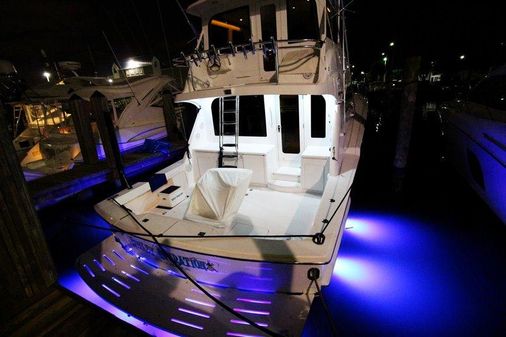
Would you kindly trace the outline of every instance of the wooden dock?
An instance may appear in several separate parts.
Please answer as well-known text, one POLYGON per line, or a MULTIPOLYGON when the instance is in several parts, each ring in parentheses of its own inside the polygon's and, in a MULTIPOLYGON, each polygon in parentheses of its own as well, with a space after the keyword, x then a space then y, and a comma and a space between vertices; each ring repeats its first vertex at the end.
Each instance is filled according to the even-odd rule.
MULTIPOLYGON (((38 210, 54 205, 63 200, 87 189, 108 182, 113 181, 113 171, 105 160, 94 164, 80 164, 70 170, 47 176, 31 181, 27 183, 29 192, 32 197, 35 209, 38 210)), ((153 171, 160 169, 181 158, 184 154, 186 148, 176 148, 171 151, 169 155, 162 153, 144 153, 134 152, 123 155, 124 168, 126 177, 130 178, 153 171)))
POLYGON ((111 315, 81 300, 74 297, 58 287, 54 286, 49 289, 45 295, 17 315, 4 325, 0 326, 0 336, 21 337, 85 337, 108 336, 139 337, 147 335, 139 330, 117 319, 111 315))

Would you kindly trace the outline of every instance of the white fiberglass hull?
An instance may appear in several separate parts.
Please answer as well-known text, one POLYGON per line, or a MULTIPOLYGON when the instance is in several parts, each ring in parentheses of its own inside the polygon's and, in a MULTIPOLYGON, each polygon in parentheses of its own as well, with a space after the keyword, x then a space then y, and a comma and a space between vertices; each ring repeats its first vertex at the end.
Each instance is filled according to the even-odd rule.
MULTIPOLYGON (((77 268, 84 281, 103 298, 127 313, 173 333, 188 336, 204 335, 209 336, 265 336, 266 334, 225 310, 209 298, 191 282, 180 274, 177 268, 169 266, 160 260, 155 259, 146 252, 142 255, 137 255, 134 251, 154 248, 150 244, 145 246, 131 243, 127 251, 114 237, 110 237, 78 259, 77 268)), ((206 276, 210 280, 221 278, 221 283, 229 283, 235 273, 249 290, 216 286, 200 281, 199 284, 216 298, 237 313, 246 317, 261 326, 286 336, 300 336, 314 295, 312 292, 302 294, 272 293, 269 279, 278 275, 289 266, 279 266, 241 261, 235 263, 222 259, 204 256, 175 249, 169 249, 171 256, 176 259, 185 270, 197 279, 206 276), (234 273, 226 273, 229 268, 237 268, 234 273)))

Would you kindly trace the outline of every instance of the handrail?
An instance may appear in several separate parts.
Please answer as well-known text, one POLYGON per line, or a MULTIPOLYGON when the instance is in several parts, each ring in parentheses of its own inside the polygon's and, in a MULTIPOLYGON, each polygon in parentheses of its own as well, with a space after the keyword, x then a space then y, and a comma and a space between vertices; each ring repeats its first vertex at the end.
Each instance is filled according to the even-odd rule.
POLYGON ((179 66, 183 65, 189 67, 192 62, 196 65, 206 59, 212 59, 221 55, 230 53, 233 56, 241 52, 246 56, 248 52, 252 52, 253 54, 257 51, 268 52, 274 52, 277 56, 277 51, 280 49, 293 49, 304 48, 317 50, 321 50, 324 43, 322 40, 308 39, 286 40, 277 40, 273 39, 270 41, 261 41, 254 42, 250 39, 248 43, 239 45, 234 45, 233 43, 229 42, 228 46, 221 47, 217 48, 213 45, 207 50, 200 51, 196 49, 194 52, 187 55, 181 52, 181 56, 172 60, 175 66, 179 66), (295 46, 280 46, 279 43, 288 43, 292 44, 299 43, 306 43, 309 42, 314 42, 314 45, 307 44, 300 46, 299 45, 295 46))
POLYGON ((277 83, 279 83, 280 64, 279 55, 279 50, 284 49, 312 49, 317 52, 321 50, 325 41, 314 39, 298 39, 292 40, 288 39, 280 40, 275 40, 272 36, 270 41, 264 41, 260 40, 254 43, 251 38, 247 44, 235 45, 230 41, 227 46, 217 48, 212 44, 208 50, 199 51, 197 48, 193 53, 186 55, 182 52, 180 57, 173 59, 174 66, 184 66, 190 68, 189 75, 193 90, 196 90, 194 80, 191 63, 193 63, 197 66, 205 60, 212 62, 212 67, 216 67, 219 69, 221 65, 220 56, 224 54, 230 55, 233 57, 241 53, 247 58, 248 51, 255 55, 256 51, 262 52, 264 56, 270 53, 275 54, 275 70, 277 83), (305 45, 295 45, 303 43, 305 45))

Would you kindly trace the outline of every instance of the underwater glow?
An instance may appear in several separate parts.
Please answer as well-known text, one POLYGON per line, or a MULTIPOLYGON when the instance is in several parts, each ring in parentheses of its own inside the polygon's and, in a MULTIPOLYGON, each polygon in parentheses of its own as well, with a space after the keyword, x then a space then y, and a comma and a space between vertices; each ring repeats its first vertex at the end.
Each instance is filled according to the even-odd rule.
MULTIPOLYGON (((376 333, 361 324, 370 321, 377 328, 381 326, 382 331, 403 332, 408 335, 438 335, 451 333, 471 320, 476 310, 466 305, 466 292, 448 256, 448 248, 440 239, 440 233, 432 232, 429 225, 419 221, 398 215, 375 213, 350 213, 330 285, 325 288, 324 293, 335 321, 353 323, 365 335, 376 333)), ((312 336, 310 329, 303 336, 312 336)))
POLYGON ((59 285, 83 298, 89 302, 99 307, 125 322, 147 333, 147 334, 159 337, 177 337, 179 336, 158 328, 138 319, 110 304, 94 292, 82 279, 76 271, 72 271, 65 274, 61 275, 58 281, 59 285))

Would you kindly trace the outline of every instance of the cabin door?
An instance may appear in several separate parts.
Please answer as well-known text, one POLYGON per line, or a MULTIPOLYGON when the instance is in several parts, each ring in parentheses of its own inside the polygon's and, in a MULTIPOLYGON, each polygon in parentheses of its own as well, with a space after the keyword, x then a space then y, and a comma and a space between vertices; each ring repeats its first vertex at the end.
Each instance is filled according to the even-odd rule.
POLYGON ((279 95, 279 110, 277 122, 279 156, 281 161, 289 162, 291 164, 299 164, 300 160, 300 155, 303 150, 304 139, 303 124, 304 119, 303 110, 304 112, 303 96, 299 95, 279 95))

